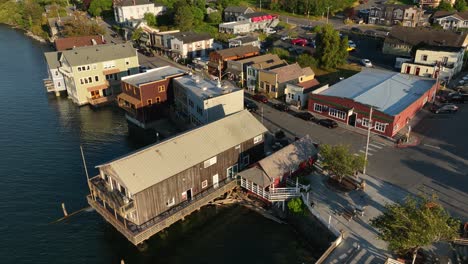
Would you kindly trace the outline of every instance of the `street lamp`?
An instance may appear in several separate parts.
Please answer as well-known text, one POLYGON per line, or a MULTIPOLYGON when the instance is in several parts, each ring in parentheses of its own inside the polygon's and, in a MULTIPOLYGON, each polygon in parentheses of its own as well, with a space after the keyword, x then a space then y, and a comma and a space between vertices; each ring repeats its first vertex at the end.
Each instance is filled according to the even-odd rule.
POLYGON ((370 134, 372 126, 372 122, 373 106, 369 105, 370 109, 369 113, 368 128, 367 139, 365 153, 365 161, 363 169, 363 174, 366 174, 367 163, 368 159, 368 152, 370 140, 370 134))

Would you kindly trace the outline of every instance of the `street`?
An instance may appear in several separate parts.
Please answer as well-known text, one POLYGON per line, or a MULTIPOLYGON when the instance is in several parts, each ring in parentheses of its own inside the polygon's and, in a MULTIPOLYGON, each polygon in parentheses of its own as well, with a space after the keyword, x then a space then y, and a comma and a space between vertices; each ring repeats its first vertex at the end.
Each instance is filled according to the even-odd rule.
MULTIPOLYGON (((468 153, 468 142, 461 132, 468 128, 468 124, 464 120, 468 120, 468 106, 460 106, 461 110, 457 113, 452 115, 436 115, 431 113, 414 128, 413 135, 418 137, 422 140, 418 146, 405 148, 395 148, 394 143, 383 139, 376 135, 371 136, 369 150, 367 174, 374 177, 407 190, 414 194, 424 193, 429 194, 436 194, 445 207, 454 215, 464 219, 468 219, 468 153)), ((283 130, 290 139, 308 134, 317 142, 323 144, 348 144, 353 152, 361 154, 365 153, 366 136, 341 127, 330 129, 323 127, 312 122, 299 119, 286 112, 281 112, 265 104, 256 103, 260 106, 256 115, 270 131, 283 130)))

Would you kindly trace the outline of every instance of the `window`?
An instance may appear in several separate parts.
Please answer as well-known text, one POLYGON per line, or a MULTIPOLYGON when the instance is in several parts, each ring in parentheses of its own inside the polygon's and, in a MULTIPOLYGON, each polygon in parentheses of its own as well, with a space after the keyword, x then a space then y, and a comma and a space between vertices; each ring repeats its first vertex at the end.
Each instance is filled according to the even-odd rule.
POLYGON ((58 76, 58 71, 55 71, 55 75, 58 76))
POLYGON ((217 163, 217 157, 215 156, 209 159, 204 162, 204 168, 207 168, 217 163))
POLYGON ((61 83, 59 82, 57 84, 59 88, 61 85, 61 83))
POLYGON ((134 95, 136 95, 136 88, 134 86, 133 91, 134 95))
POLYGON ((88 65, 87 64, 86 70, 90 70, 90 66, 88 65))
POLYGON ((375 125, 375 130, 382 132, 385 132, 387 124, 378 122, 376 122, 375 125))
POLYGON ((191 106, 193 109, 194 105, 194 104, 192 100, 190 99, 188 99, 188 103, 190 107, 191 106))
POLYGON ((248 165, 249 165, 249 155, 246 155, 242 157, 242 164, 244 167, 248 165))
POLYGON ((83 86, 84 82, 83 79, 80 79, 80 82, 83 86))
POLYGON ((166 86, 162 85, 158 87, 158 91, 160 92, 164 92, 165 91, 165 87, 166 86))
POLYGON ((364 127, 369 127, 369 119, 367 118, 362 118, 362 123, 360 124, 364 127))
POLYGON ((428 55, 422 55, 421 58, 422 61, 427 61, 428 57, 428 55))
POLYGON ((202 185, 202 189, 207 187, 208 185, 208 181, 206 180, 204 180, 201 185, 202 185))
POLYGON ((253 139, 254 144, 260 143, 262 141, 263 137, 263 135, 261 134, 257 136, 253 139))
POLYGON ((322 112, 323 108, 323 106, 319 104, 316 104, 315 102, 314 107, 314 111, 318 112, 322 112))
POLYGON ((171 206, 175 205, 175 199, 173 196, 173 198, 167 201, 166 204, 167 207, 171 207, 171 206))
POLYGON ((92 81, 92 77, 88 77, 89 84, 90 83, 94 82, 92 81))
POLYGON ((340 119, 345 120, 346 118, 346 112, 331 108, 329 110, 329 115, 340 119))
POLYGON ((156 97, 156 103, 160 103, 160 97, 156 97))
POLYGON ((95 81, 98 82, 99 81, 99 77, 97 76, 95 76, 95 81))
POLYGON ((148 105, 152 105, 152 100, 150 99, 148 99, 147 102, 148 105))
POLYGON ((125 197, 127 194, 125 187, 124 187, 120 185, 120 191, 125 197))
POLYGON ((197 110, 196 108, 198 114, 201 115, 203 115, 203 109, 201 107, 197 106, 197 110))
POLYGON ((79 67, 77 68, 79 72, 81 71, 81 67, 79 67))
POLYGON ((127 72, 127 76, 131 74, 130 70, 128 68, 127 72))

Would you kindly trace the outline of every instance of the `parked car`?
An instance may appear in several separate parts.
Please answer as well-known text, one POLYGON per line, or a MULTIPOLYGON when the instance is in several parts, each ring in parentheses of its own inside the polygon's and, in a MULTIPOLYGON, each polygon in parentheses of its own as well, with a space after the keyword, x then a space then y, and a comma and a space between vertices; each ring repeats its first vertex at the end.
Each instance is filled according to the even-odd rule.
POLYGON ((456 105, 450 104, 446 104, 439 107, 435 107, 431 110, 436 114, 443 113, 454 113, 458 111, 458 107, 456 105))
POLYGON ((268 103, 268 98, 264 95, 260 94, 256 94, 252 96, 252 100, 253 99, 256 101, 264 103, 268 103))
POLYGON ((325 119, 321 119, 318 121, 318 125, 319 124, 328 128, 336 128, 338 127, 338 123, 335 121, 331 119, 327 119, 329 118, 325 119))
POLYGON ((264 31, 264 33, 269 34, 273 34, 277 32, 277 31, 272 28, 265 28, 264 31))
POLYGON ((291 37, 288 35, 284 35, 286 36, 282 36, 281 39, 282 40, 289 40, 291 37))
POLYGON ((256 112, 258 109, 258 105, 253 102, 247 99, 244 99, 244 108, 251 112, 256 112))
POLYGON ((313 47, 311 48, 316 48, 316 41, 314 40, 312 40, 309 42, 309 46, 313 47))
POLYGON ((297 112, 292 115, 294 116, 301 119, 308 121, 315 121, 316 119, 313 115, 308 112, 297 112))
POLYGON ((352 40, 348 40, 348 46, 347 51, 354 51, 356 49, 356 45, 352 40))
POLYGON ((273 107, 278 110, 280 111, 284 111, 285 112, 289 111, 289 106, 283 103, 277 103, 273 104, 273 107))
POLYGON ((368 59, 362 59, 361 62, 362 65, 366 67, 373 67, 373 66, 370 60, 368 59))
POLYGON ((296 45, 305 46, 307 45, 307 40, 303 38, 295 38, 297 39, 293 39, 291 42, 292 45, 296 45))
POLYGON ((362 32, 362 30, 356 27, 352 27, 351 30, 351 32, 360 33, 362 32))

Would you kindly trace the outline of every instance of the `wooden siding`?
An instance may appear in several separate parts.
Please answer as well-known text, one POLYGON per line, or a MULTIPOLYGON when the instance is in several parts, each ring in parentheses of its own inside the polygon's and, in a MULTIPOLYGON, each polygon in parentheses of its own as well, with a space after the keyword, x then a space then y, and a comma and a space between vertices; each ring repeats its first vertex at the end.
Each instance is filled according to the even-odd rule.
POLYGON ((138 222, 135 224, 141 224, 155 217, 170 208, 165 204, 174 197, 175 205, 185 201, 181 194, 192 188, 192 196, 196 195, 205 189, 213 187, 213 175, 218 174, 218 182, 227 178, 227 169, 236 164, 240 165, 242 156, 249 155, 249 164, 256 162, 264 156, 264 150, 263 141, 254 145, 252 138, 249 141, 243 142, 238 150, 234 147, 224 152, 217 155, 217 163, 204 169, 204 162, 200 163, 165 180, 141 192, 134 195, 134 200, 137 208, 138 222), (202 189, 202 182, 207 180, 208 186, 202 189))

